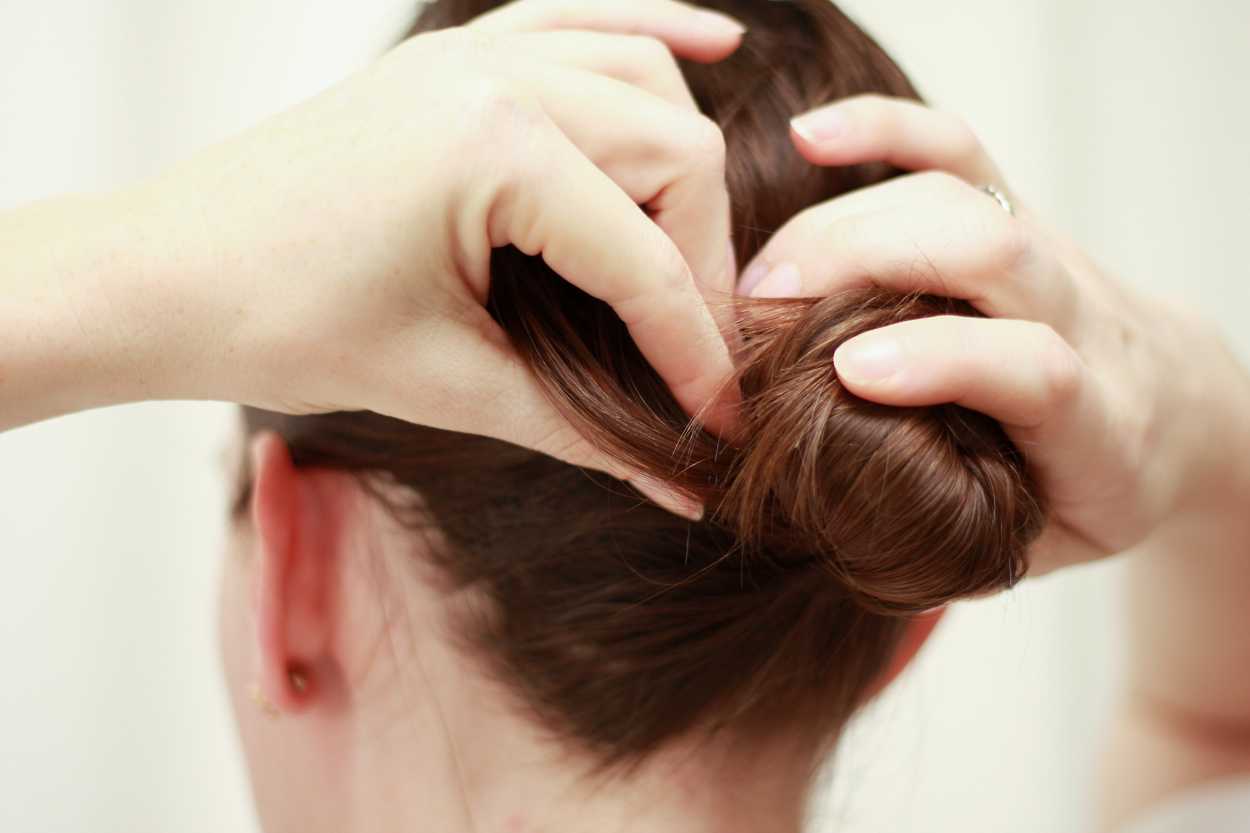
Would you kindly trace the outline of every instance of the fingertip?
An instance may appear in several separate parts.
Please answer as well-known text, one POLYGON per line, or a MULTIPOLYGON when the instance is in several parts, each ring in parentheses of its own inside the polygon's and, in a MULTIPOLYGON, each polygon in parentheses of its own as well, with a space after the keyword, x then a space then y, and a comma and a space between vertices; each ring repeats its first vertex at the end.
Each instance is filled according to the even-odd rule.
POLYGON ((838 104, 794 117, 790 123, 790 138, 797 151, 809 162, 816 165, 849 165, 873 160, 861 149, 856 148, 856 137, 849 115, 838 104))
POLYGON ((771 265, 761 257, 757 255, 756 259, 747 266, 741 273, 736 291, 738 295, 746 296, 751 294, 771 269, 771 265))
POLYGON ((692 18, 698 30, 709 37, 739 43, 747 31, 747 27, 740 21, 730 15, 710 9, 696 9, 692 14, 692 18))
POLYGON ((680 36, 669 38, 670 46, 677 55, 701 63, 716 63, 732 55, 742 44, 747 28, 739 21, 729 15, 706 9, 695 9, 682 27, 680 36))
POLYGON ((627 481, 638 491, 658 506, 675 515, 694 522, 699 522, 704 518, 705 510, 701 502, 648 475, 639 473, 631 477, 627 481))
POLYGON ((809 111, 793 118, 790 123, 793 132, 806 141, 814 145, 832 142, 844 138, 850 131, 850 119, 844 108, 837 104, 834 104, 809 111))
POLYGON ((810 164, 820 166, 826 166, 838 164, 838 158, 819 143, 814 141, 795 128, 792 122, 790 132, 791 141, 801 157, 810 164))
POLYGON ((687 335, 679 340, 670 340, 667 354, 658 343, 650 350, 644 348, 643 352, 665 381, 677 402, 695 423, 718 435, 728 436, 734 425, 738 402, 741 397, 729 348, 705 306, 702 312, 709 316, 706 335, 695 339, 687 335), (677 362, 673 360, 674 354, 672 345, 678 345, 683 352, 677 362), (698 360, 692 359, 692 354, 697 348, 698 360))
POLYGON ((750 296, 754 298, 788 298, 799 297, 802 291, 801 274, 797 265, 790 262, 783 262, 773 267, 758 283, 750 292, 750 296))
POLYGON ((674 53, 677 57, 684 58, 699 64, 713 64, 721 62, 734 54, 741 44, 741 38, 737 37, 729 40, 718 40, 712 41, 702 40, 688 45, 683 48, 674 48, 674 53))
POLYGON ((857 336, 844 343, 835 351, 834 358, 835 369, 842 380, 855 388, 877 389, 888 386, 902 374, 904 361, 902 346, 894 336, 874 331, 857 336))
POLYGON ((926 406, 950 400, 944 397, 944 391, 935 388, 934 380, 925 378, 926 372, 918 367, 916 359, 908 355, 900 336, 884 331, 872 331, 848 340, 835 351, 833 358, 834 369, 842 385, 855 396, 877 403, 899 407, 926 406))
POLYGON ((697 386, 685 385, 671 387, 674 397, 685 412, 691 415, 692 424, 711 433, 729 440, 733 440, 741 395, 736 382, 726 373, 722 382, 710 387, 701 381, 697 386))
POLYGON ((699 414, 700 421, 707 430, 731 442, 738 440, 737 428, 741 401, 741 392, 736 380, 731 380, 718 391, 716 396, 699 414))

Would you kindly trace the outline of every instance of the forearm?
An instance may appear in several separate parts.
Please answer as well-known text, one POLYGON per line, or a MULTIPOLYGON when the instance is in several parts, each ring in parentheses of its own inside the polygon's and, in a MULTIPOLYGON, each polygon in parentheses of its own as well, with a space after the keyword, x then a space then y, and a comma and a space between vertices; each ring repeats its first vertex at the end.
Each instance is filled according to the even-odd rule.
POLYGON ((1209 725, 1241 729, 1250 742, 1250 520, 1250 493, 1243 492, 1242 512, 1219 526, 1182 525, 1132 557, 1127 567, 1127 605, 1129 641, 1128 690, 1161 706, 1209 725))
POLYGON ((1207 443, 1225 463, 1203 494, 1202 506, 1180 515, 1126 559, 1127 657, 1125 681, 1106 764, 1104 802, 1109 820, 1120 821, 1180 789, 1219 778, 1250 773, 1250 384, 1240 367, 1228 377, 1221 402, 1194 402, 1195 412, 1223 414, 1225 430, 1212 430, 1207 443))
POLYGON ((74 411, 137 400, 195 395, 177 372, 186 355, 171 337, 186 310, 179 307, 172 259, 158 257, 160 233, 143 218, 136 191, 97 196, 57 198, 0 214, 0 431, 74 411))

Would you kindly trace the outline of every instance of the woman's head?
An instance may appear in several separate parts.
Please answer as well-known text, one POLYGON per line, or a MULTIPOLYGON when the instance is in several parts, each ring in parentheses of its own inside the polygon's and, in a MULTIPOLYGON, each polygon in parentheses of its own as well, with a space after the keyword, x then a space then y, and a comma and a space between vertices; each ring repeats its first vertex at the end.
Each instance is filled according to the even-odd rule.
MULTIPOLYGON (((351 758, 368 741, 399 759, 405 745, 483 764, 484 748, 506 754, 540 744, 567 756, 571 772, 646 779, 650 764, 673 752, 771 762, 798 803, 808 773, 854 711, 880 684, 927 620, 915 615, 961 596, 1008 586, 1023 570, 1024 548, 1041 526, 1041 511, 1018 456, 996 423, 956 407, 892 410, 857 400, 839 387, 832 365, 833 349, 852 335, 896 320, 970 309, 950 302, 866 291, 820 300, 739 303, 734 341, 745 402, 733 443, 694 430, 611 311, 552 274, 539 259, 508 249, 493 254, 490 311, 557 403, 587 436, 634 466, 705 501, 707 520, 692 524, 654 507, 622 483, 498 441, 423 428, 364 413, 295 417, 248 411, 247 430, 257 439, 238 529, 248 560, 235 560, 226 587, 226 648, 235 681, 301 665, 316 692, 322 731, 312 749, 351 758), (407 696, 382 698, 389 708, 344 718, 368 700, 363 689, 389 686, 407 696), (238 646, 255 641, 255 659, 238 646)), ((738 16, 750 29, 742 49, 720 65, 683 67, 699 106, 725 130, 737 262, 747 262, 775 229, 804 208, 896 173, 882 166, 818 170, 799 158, 787 137, 790 116, 837 98, 867 92, 914 96, 904 76, 873 42, 825 1, 720 0, 703 4, 738 16)), ((282 783, 276 762, 291 758, 273 745, 282 730, 244 726, 257 782, 282 783)), ((457 25, 500 4, 486 0, 441 0, 425 9, 418 30, 457 25)), ((743 784, 767 780, 749 766, 743 784)), ((480 784, 485 770, 458 777, 480 784)))

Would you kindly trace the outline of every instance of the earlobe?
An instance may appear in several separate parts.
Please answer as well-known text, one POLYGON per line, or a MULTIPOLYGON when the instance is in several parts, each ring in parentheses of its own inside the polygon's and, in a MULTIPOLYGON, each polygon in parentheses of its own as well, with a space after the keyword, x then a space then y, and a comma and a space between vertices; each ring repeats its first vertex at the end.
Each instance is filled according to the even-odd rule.
POLYGON ((254 482, 250 512, 255 531, 255 557, 252 598, 257 661, 256 682, 259 696, 283 713, 306 709, 314 695, 314 667, 323 660, 329 627, 327 598, 335 541, 330 532, 332 514, 313 480, 316 475, 295 468, 284 440, 270 431, 254 436, 250 449, 254 482))

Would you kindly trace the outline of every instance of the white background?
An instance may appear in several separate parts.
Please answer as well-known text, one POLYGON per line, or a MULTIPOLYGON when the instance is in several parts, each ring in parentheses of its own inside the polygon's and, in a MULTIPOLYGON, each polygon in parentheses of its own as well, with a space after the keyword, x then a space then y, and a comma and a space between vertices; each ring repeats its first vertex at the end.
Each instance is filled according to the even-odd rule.
MULTIPOLYGON (((231 407, 165 402, 71 416, 0 437, 0 831, 217 832, 255 829, 219 673, 213 613, 226 496, 219 461, 231 429, 231 407)), ((843 4, 892 51, 932 101, 967 115, 1005 167, 1015 188, 1129 281, 1200 307, 1250 356, 1245 238, 1250 190, 1250 117, 1244 87, 1250 76, 1250 5, 1240 0, 1181 3, 1144 0, 857 0, 843 4)), ((391 41, 413 16, 410 0, 350 3, 159 0, 0 0, 0 208, 66 191, 106 188, 128 182, 324 87, 391 41)), ((908 677, 857 726, 837 766, 822 832, 1073 831, 1088 827, 1092 768, 1116 676, 1116 563, 1025 585, 1007 597, 958 607, 908 677)))

